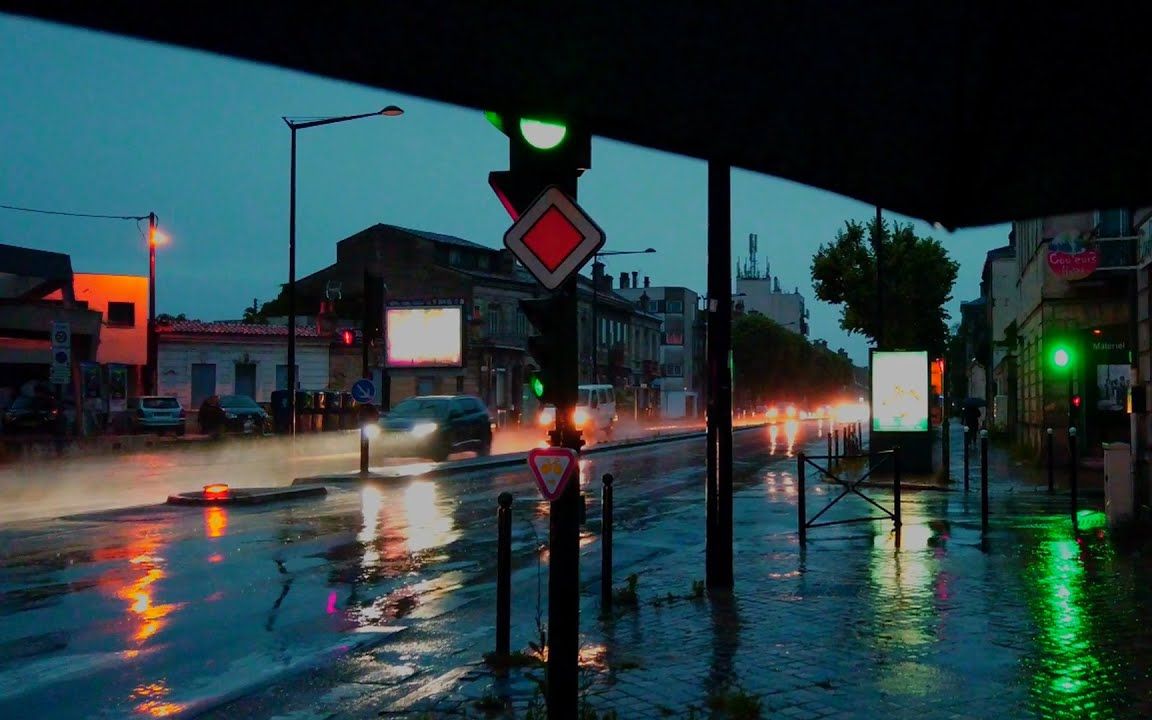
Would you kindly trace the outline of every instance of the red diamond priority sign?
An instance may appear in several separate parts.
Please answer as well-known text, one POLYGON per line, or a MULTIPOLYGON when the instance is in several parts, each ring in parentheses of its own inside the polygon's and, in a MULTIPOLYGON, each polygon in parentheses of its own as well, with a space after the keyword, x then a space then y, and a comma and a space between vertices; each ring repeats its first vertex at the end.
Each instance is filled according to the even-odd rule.
POLYGON ((554 501, 562 494, 569 480, 577 470, 578 464, 576 451, 562 447, 534 448, 528 455, 528 463, 542 495, 547 501, 554 501))
POLYGON ((546 289, 555 290, 584 265, 604 244, 605 236, 602 230, 578 205, 556 186, 550 186, 543 191, 504 235, 504 244, 546 289))

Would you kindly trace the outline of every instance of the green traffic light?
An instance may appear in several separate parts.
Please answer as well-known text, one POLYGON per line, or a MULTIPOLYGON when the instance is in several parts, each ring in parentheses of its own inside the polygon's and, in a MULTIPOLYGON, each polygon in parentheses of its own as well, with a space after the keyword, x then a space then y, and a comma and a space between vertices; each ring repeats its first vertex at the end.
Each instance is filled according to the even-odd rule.
POLYGON ((530 383, 531 390, 536 398, 540 398, 543 396, 545 388, 543 383, 538 376, 532 376, 530 383))
POLYGON ((1071 360, 1069 352, 1064 348, 1057 348, 1053 354, 1053 364, 1059 368, 1065 368, 1070 364, 1071 360))
POLYGON ((550 150, 555 148, 563 142, 567 132, 567 128, 564 124, 560 123, 521 118, 519 122, 520 132, 525 141, 535 148, 541 150, 550 150))

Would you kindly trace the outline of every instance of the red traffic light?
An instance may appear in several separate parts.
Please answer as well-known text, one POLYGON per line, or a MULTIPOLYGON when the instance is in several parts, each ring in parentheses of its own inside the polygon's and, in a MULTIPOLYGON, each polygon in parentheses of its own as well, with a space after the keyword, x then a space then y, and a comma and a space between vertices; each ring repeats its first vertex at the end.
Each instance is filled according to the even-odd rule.
POLYGON ((1072 403, 1073 407, 1077 408, 1081 408, 1081 396, 1075 394, 1072 398, 1072 403))
POLYGON ((353 345, 355 341, 355 335, 353 331, 347 329, 342 331, 342 341, 344 345, 349 346, 353 345))

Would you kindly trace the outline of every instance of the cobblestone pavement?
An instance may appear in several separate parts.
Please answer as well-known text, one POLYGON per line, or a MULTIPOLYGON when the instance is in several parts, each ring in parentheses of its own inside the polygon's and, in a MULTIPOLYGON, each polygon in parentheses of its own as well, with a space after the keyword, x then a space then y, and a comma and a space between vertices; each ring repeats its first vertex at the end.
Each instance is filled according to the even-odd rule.
MULTIPOLYGON (((635 607, 618 607, 610 619, 600 619, 596 585, 587 586, 582 617, 584 706, 601 714, 613 711, 621 718, 685 717, 900 718, 963 720, 971 718, 1152 718, 1152 561, 1114 548, 1099 510, 1082 509, 1074 530, 1066 494, 1046 492, 1045 476, 1015 463, 1001 448, 990 453, 990 532, 981 537, 979 459, 974 457, 971 491, 907 491, 903 499, 903 529, 897 537, 889 520, 810 529, 806 547, 797 538, 795 469, 767 468, 756 482, 738 489, 735 500, 736 588, 731 596, 700 594, 694 582, 703 579, 703 526, 696 518, 672 515, 644 532, 675 538, 677 549, 637 572, 635 607)), ((542 669, 519 669, 502 678, 475 663, 378 713, 390 717, 541 716, 537 689, 542 669)), ((838 492, 838 485, 814 481, 809 471, 809 517, 838 492)), ((824 516, 834 520, 869 514, 870 506, 850 495, 824 516)), ((892 506, 892 491, 879 487, 865 492, 887 508, 892 506)), ((616 547, 646 542, 619 528, 616 547)), ((963 452, 956 432, 953 455, 963 452)), ((953 478, 960 475, 960 463, 953 461, 953 478)))

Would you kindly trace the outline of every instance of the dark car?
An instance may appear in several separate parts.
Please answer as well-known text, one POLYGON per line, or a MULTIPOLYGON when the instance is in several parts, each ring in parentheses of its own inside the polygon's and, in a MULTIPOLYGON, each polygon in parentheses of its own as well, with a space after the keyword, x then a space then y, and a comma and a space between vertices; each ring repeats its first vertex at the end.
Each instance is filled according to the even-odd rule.
POLYGON ((3 429, 6 434, 28 433, 33 434, 53 434, 61 430, 64 423, 63 409, 57 401, 49 397, 37 396, 31 397, 22 395, 15 398, 3 416, 3 429))
POLYGON ((462 396, 421 396, 409 398, 398 404, 379 421, 386 449, 398 455, 425 457, 441 462, 454 452, 472 450, 483 456, 490 455, 493 435, 492 420, 484 403, 476 397, 462 396))
POLYGON ((250 397, 242 395, 224 395, 219 397, 219 404, 224 414, 224 430, 229 433, 250 434, 261 435, 271 431, 270 417, 264 409, 250 397))

